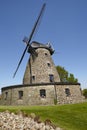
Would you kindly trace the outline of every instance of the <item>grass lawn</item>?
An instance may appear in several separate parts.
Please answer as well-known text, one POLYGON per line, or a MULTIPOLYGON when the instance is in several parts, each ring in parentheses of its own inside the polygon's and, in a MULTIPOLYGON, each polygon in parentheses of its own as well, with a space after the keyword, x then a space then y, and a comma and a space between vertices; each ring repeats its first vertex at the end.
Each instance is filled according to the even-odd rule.
POLYGON ((13 112, 15 112, 19 110, 21 110, 25 112, 30 114, 31 113, 36 113, 34 114, 39 115, 42 120, 49 119, 56 125, 64 129, 65 130, 87 130, 87 102, 79 104, 77 104, 63 105, 47 106, 0 106, 0 111, 9 110, 13 112))

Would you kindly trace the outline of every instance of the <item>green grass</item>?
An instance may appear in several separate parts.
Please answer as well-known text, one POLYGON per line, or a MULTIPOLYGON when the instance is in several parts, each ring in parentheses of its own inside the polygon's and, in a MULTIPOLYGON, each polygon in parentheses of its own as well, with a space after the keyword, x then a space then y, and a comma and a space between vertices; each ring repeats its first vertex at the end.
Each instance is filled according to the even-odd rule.
POLYGON ((8 110, 12 112, 17 112, 15 111, 21 110, 25 112, 30 114, 31 113, 36 113, 34 114, 39 115, 42 120, 49 119, 56 125, 64 129, 65 130, 87 130, 87 102, 79 104, 77 104, 64 105, 48 106, 0 106, 0 111, 8 110))

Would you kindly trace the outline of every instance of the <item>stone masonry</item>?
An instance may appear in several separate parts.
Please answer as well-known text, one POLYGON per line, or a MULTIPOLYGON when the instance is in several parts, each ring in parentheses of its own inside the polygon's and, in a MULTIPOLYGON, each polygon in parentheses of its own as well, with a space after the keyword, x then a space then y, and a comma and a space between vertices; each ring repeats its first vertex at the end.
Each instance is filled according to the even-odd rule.
POLYGON ((29 62, 28 60, 27 66, 25 71, 23 80, 23 84, 38 83, 49 83, 50 81, 49 76, 52 75, 53 75, 54 80, 53 78, 53 80, 56 82, 60 82, 59 74, 58 73, 53 62, 51 55, 49 50, 44 48, 38 48, 36 51, 38 55, 39 56, 35 57, 35 59, 32 58, 32 55, 30 55, 29 62), (32 78, 32 82, 30 82, 30 78, 32 78))
POLYGON ((83 101, 83 99, 81 93, 80 84, 65 84, 57 83, 53 84, 53 83, 51 84, 47 83, 49 84, 44 84, 40 85, 42 84, 25 85, 21 85, 13 86, 2 88, 2 105, 51 105, 55 104, 54 99, 55 101, 55 96, 56 98, 57 104, 61 104, 78 103, 83 101), (42 91, 40 90, 44 90, 45 92, 45 96, 43 92, 43 96, 44 95, 43 97, 40 92, 42 91), (22 95, 19 95, 19 92, 23 92, 22 95), (68 92, 65 90, 69 90, 68 92))

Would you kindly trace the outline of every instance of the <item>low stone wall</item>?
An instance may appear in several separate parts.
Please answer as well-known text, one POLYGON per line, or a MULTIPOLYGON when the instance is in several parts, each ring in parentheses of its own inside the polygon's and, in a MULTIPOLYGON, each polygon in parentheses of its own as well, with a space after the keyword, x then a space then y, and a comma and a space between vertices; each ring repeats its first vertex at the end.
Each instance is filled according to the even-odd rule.
POLYGON ((76 103, 82 102, 83 100, 83 98, 81 92, 80 86, 79 82, 78 84, 60 83, 48 83, 44 84, 35 84, 29 85, 31 84, 23 85, 10 86, 2 88, 2 94, 1 105, 53 105, 54 103, 59 104, 76 103))
POLYGON ((83 102, 83 98, 81 89, 79 84, 75 85, 61 85, 57 86, 57 91, 56 89, 57 93, 57 100, 58 104, 64 104, 77 103, 83 102), (64 91, 69 90, 69 93, 68 93, 64 91))

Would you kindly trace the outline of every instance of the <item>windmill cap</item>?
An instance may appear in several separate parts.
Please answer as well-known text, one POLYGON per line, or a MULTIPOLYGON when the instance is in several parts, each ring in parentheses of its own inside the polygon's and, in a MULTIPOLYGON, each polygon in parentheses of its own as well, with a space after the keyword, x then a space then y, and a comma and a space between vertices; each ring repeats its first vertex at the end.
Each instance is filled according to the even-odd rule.
POLYGON ((51 55, 54 53, 54 49, 53 49, 51 44, 49 43, 47 43, 45 44, 34 41, 31 43, 31 47, 35 49, 42 48, 48 49, 50 51, 51 55))

